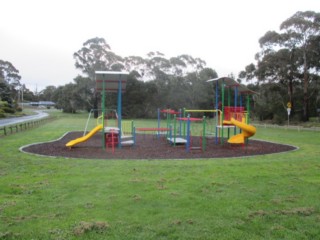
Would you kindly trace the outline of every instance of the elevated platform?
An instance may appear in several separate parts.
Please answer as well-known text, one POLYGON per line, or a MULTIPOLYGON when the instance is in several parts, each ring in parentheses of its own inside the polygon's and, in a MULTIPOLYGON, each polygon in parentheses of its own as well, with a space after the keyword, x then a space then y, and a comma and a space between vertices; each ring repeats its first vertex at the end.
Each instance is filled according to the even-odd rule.
POLYGON ((117 127, 105 127, 104 130, 105 133, 109 133, 114 132, 115 133, 119 133, 120 129, 117 127))
POLYGON ((174 144, 178 145, 176 144, 181 145, 188 143, 187 142, 187 140, 183 138, 177 137, 175 138, 167 138, 168 141, 172 144, 176 143, 174 144))
POLYGON ((222 129, 227 128, 234 128, 237 126, 233 125, 219 125, 215 127, 220 128, 224 128, 222 129))
POLYGON ((127 140, 125 141, 121 141, 121 145, 124 146, 130 146, 134 145, 134 140, 127 140))

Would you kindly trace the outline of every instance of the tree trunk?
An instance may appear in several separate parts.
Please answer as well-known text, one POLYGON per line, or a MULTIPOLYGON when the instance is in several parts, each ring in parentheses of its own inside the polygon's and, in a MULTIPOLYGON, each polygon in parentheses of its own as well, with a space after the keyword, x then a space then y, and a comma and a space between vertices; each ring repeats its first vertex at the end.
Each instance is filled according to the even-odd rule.
POLYGON ((302 121, 308 121, 309 119, 309 114, 308 99, 308 79, 307 66, 306 51, 304 51, 304 56, 303 54, 304 62, 304 68, 303 85, 303 112, 302 121))
POLYGON ((98 93, 96 92, 95 91, 94 95, 95 93, 93 106, 94 110, 94 118, 97 119, 99 115, 98 106, 98 95, 97 97, 98 93))
POLYGON ((290 70, 289 78, 288 89, 289 101, 291 105, 291 115, 293 112, 294 107, 293 98, 293 83, 294 75, 293 77, 294 72, 293 67, 294 69, 294 54, 295 50, 294 47, 291 51, 290 58, 290 65, 291 63, 290 70))
MULTIPOLYGON (((287 102, 290 102, 291 106, 291 116, 294 115, 294 110, 293 95, 293 78, 292 74, 290 74, 291 76, 289 77, 288 90, 289 101, 287 102)), ((287 107, 289 107, 288 105, 287 107)))

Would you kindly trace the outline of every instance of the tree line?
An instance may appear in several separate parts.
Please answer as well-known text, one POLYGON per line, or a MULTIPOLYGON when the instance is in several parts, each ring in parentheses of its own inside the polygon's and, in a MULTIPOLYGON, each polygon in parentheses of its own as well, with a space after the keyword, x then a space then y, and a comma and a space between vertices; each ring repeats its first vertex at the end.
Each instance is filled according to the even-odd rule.
POLYGON ((318 108, 320 108, 319 84, 320 56, 320 14, 312 11, 301 12, 299 11, 281 23, 279 32, 273 31, 268 31, 259 40, 261 50, 255 56, 257 64, 250 64, 240 73, 240 77, 247 79, 257 79, 257 84, 260 89, 259 105, 265 105, 259 111, 265 111, 264 116, 266 116, 273 112, 279 117, 278 109, 285 109, 288 102, 292 105, 292 113, 297 116, 303 121, 308 121, 310 116, 315 116, 318 108), (272 107, 272 111, 264 110, 272 107))
MULTIPOLYGON (((201 109, 212 109, 215 105, 215 88, 206 80, 219 77, 215 70, 207 67, 205 61, 186 54, 170 58, 159 52, 149 52, 145 58, 138 56, 123 57, 113 52, 105 39, 96 37, 86 41, 80 49, 73 54, 76 68, 82 71, 82 75, 78 75, 71 83, 59 87, 48 86, 37 95, 22 87, 25 100, 34 101, 35 99, 55 102, 59 108, 66 112, 76 112, 80 110, 96 109, 100 107, 101 95, 95 91, 95 71, 125 71, 129 72, 126 91, 123 95, 123 111, 124 117, 133 118, 150 118, 155 117, 157 108, 165 108, 178 109, 183 107, 201 109)), ((292 116, 299 120, 308 121, 310 116, 316 116, 320 105, 320 80, 319 76, 320 64, 320 13, 309 11, 296 13, 281 24, 279 32, 269 31, 259 39, 260 50, 255 56, 256 62, 249 64, 237 76, 229 75, 241 83, 245 83, 253 90, 259 93, 253 97, 253 116, 261 120, 272 120, 278 123, 285 121, 287 117, 286 113, 287 103, 290 102, 292 109, 292 116)), ((0 97, 2 102, 8 102, 11 106, 18 99, 21 86, 19 72, 10 62, 0 61, 0 97)), ((108 108, 116 108, 116 96, 112 93, 107 93, 106 104, 108 108)))

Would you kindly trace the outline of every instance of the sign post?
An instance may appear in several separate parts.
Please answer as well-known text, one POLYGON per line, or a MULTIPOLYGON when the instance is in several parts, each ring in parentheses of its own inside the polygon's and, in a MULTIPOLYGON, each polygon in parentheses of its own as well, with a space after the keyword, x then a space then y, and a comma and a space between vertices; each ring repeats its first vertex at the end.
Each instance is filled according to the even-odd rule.
POLYGON ((289 125, 289 118, 291 111, 291 106, 292 108, 291 102, 289 102, 287 103, 287 107, 288 121, 288 127, 289 125))

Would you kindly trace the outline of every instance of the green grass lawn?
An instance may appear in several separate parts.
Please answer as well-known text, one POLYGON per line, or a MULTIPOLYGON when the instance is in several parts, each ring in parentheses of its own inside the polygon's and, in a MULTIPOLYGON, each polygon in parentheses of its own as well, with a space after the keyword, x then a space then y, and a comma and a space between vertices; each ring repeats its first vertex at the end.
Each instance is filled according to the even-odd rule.
MULTIPOLYGON (((195 160, 190 159, 182 160, 93 160, 41 157, 19 152, 21 146, 32 143, 57 139, 67 131, 84 130, 87 114, 65 115, 55 113, 58 119, 37 128, 0 138, 0 239, 300 239, 320 239, 320 132, 259 128, 255 138, 298 146, 299 150, 292 152, 254 157, 195 160)), ((156 121, 141 121, 136 121, 137 126, 156 126, 156 121)), ((96 124, 91 120, 89 128, 96 124)))

